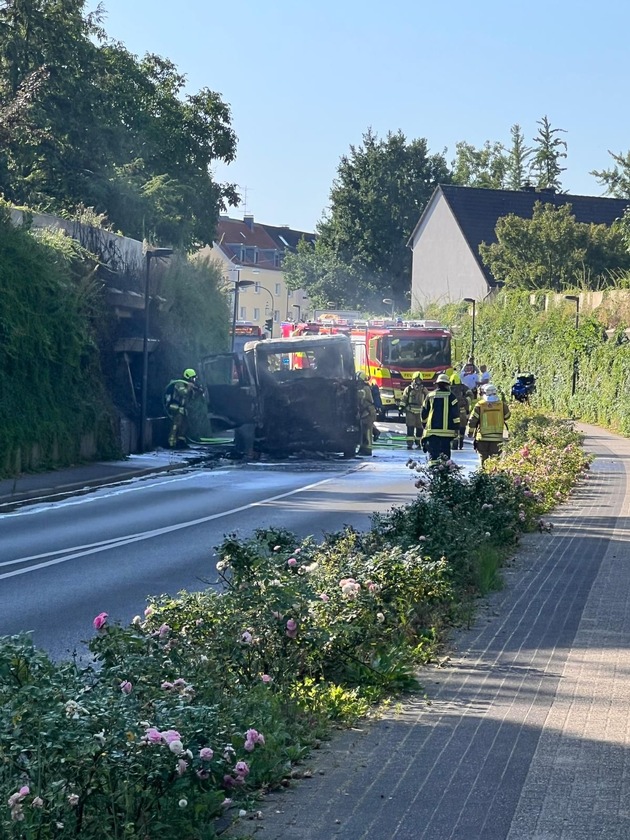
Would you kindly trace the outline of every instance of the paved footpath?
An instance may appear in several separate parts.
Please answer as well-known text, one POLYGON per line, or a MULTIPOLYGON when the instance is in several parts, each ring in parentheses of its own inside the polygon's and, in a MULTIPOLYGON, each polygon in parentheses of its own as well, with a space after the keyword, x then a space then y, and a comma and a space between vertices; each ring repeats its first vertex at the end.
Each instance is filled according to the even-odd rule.
POLYGON ((336 736, 313 761, 313 777, 264 799, 262 820, 242 820, 232 836, 277 840, 368 840, 628 840, 630 836, 630 553, 629 497, 630 440, 584 425, 587 449, 597 455, 590 472, 567 504, 547 518, 555 524, 552 534, 527 535, 507 576, 507 586, 487 603, 472 629, 457 635, 455 652, 446 666, 423 671, 428 702, 418 699, 381 720, 336 736))

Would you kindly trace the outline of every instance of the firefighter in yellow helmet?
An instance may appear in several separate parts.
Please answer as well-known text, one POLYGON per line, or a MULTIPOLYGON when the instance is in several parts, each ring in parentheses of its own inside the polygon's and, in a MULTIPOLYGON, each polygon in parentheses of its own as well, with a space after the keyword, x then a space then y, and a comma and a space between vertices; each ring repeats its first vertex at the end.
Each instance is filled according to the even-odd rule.
POLYGON ((482 390, 482 397, 475 406, 469 418, 467 430, 468 436, 474 439, 474 447, 480 456, 482 467, 487 458, 500 454, 504 437, 503 432, 507 420, 510 416, 510 410, 508 404, 498 392, 496 386, 487 383, 482 390))
POLYGON ((373 434, 373 425, 377 416, 372 390, 366 375, 363 371, 357 372, 357 392, 360 428, 361 432, 361 439, 358 454, 372 456, 373 434))
POLYGON ((436 380, 436 390, 429 393, 425 400, 421 415, 421 419, 424 425, 423 446, 429 455, 429 464, 439 462, 441 455, 450 459, 451 441, 456 437, 460 422, 459 409, 457 399, 451 394, 449 377, 445 374, 440 374, 436 380))
POLYGON ((187 425, 188 407, 192 399, 203 394, 203 388, 198 384, 196 370, 187 367, 184 371, 181 379, 172 380, 167 386, 164 393, 164 405, 171 421, 171 425, 168 442, 170 448, 187 448, 187 425))
POLYGON ((407 449, 412 450, 414 443, 420 448, 423 431, 423 427, 421 417, 422 409, 426 393, 423 384, 421 372, 417 371, 412 376, 411 383, 403 390, 400 406, 405 412, 406 432, 406 439, 407 449))

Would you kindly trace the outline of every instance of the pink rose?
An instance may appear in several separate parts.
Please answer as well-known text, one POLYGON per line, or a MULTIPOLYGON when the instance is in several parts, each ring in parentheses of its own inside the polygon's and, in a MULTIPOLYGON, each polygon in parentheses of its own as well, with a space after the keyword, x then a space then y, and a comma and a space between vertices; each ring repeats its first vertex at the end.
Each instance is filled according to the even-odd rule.
POLYGON ((322 593, 319 597, 323 602, 327 602, 331 599, 329 597, 326 593, 322 593))
POLYGON ((151 727, 146 730, 144 738, 150 743, 162 743, 162 735, 157 728, 151 727))
POLYGON ((286 623, 286 633, 289 638, 296 638, 297 634, 297 624, 295 620, 289 619, 286 623))
POLYGON ((107 621, 108 617, 108 613, 104 612, 99 613, 93 620, 93 626, 95 630, 99 631, 103 628, 107 621))
POLYGON ((297 566, 297 562, 296 558, 292 557, 287 560, 287 563, 289 567, 293 567, 297 566))
POLYGON ((265 683, 267 684, 271 682, 272 680, 271 676, 267 674, 264 674, 260 677, 264 684, 265 683))
POLYGON ((234 770, 239 777, 243 778, 247 776, 250 771, 249 767, 247 763, 243 761, 240 761, 235 764, 234 770))
POLYGON ((205 747, 200 750, 199 755, 200 759, 204 761, 208 761, 212 760, 214 754, 212 748, 205 747))
POLYGON ((131 693, 133 686, 131 682, 127 680, 126 680, 122 682, 121 682, 119 687, 122 693, 127 695, 131 693))
POLYGON ((161 736, 165 743, 169 744, 174 741, 181 741, 181 737, 180 733, 174 730, 168 730, 163 732, 161 736))

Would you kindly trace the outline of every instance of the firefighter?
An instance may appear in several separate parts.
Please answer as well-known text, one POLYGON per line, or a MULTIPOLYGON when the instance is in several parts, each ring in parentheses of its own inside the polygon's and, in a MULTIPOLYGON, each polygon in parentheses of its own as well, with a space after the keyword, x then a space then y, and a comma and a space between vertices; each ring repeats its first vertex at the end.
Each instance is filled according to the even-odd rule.
POLYGON ((449 377, 445 374, 440 374, 436 380, 436 390, 427 394, 421 414, 421 420, 424 425, 423 446, 429 455, 429 464, 434 464, 440 460, 441 456, 450 457, 451 442, 457 435, 460 422, 459 408, 457 399, 451 394, 449 377))
POLYGON ((359 455, 372 456, 373 434, 373 426, 376 419, 376 411, 371 387, 365 373, 361 371, 357 373, 358 390, 357 391, 360 429, 361 431, 361 440, 358 452, 359 455))
POLYGON ((412 376, 411 383, 404 389, 401 400, 400 407, 405 410, 406 433, 406 439, 407 449, 412 450, 414 442, 419 449, 421 446, 423 427, 421 417, 422 410, 426 394, 423 384, 421 372, 417 371, 412 376))
POLYGON ((168 442, 170 448, 188 448, 186 435, 187 427, 188 406, 193 398, 203 394, 203 390, 198 383, 196 371, 190 367, 183 371, 182 378, 173 380, 167 386, 164 393, 164 404, 171 421, 171 427, 168 442))
POLYGON ((462 382, 459 374, 455 372, 450 376, 451 390, 452 395, 457 399, 458 403, 460 423, 457 435, 453 440, 452 445, 453 450, 462 450, 463 446, 466 426, 471 410, 473 395, 472 391, 462 382))
POLYGON ((508 404, 498 393, 496 386, 489 384, 482 389, 482 397, 475 406, 470 416, 467 429, 468 437, 474 439, 474 447, 480 456, 482 467, 488 458, 500 454, 503 441, 503 430, 510 413, 508 404))

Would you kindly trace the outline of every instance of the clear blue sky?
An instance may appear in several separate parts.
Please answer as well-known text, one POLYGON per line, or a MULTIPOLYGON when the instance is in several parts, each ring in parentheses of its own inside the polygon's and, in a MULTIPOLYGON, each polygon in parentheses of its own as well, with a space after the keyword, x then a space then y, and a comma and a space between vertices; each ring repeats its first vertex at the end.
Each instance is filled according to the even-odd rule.
POLYGON ((426 137, 431 153, 447 149, 446 160, 452 162, 456 143, 461 139, 480 147, 486 140, 510 143, 510 126, 519 122, 529 145, 538 131, 537 121, 546 114, 554 128, 565 129, 568 154, 562 179, 564 189, 573 194, 604 194, 588 171, 612 166, 608 150, 625 153, 630 149, 629 60, 630 3, 624 0, 530 0, 526 3, 507 0, 454 0, 450 2, 353 0, 243 0, 218 3, 211 0, 104 0, 106 32, 138 56, 151 51, 171 59, 188 79, 188 93, 206 87, 218 92, 230 107, 238 144, 236 162, 215 168, 216 180, 235 182, 247 196, 246 206, 229 211, 236 218, 246 209, 260 222, 312 231, 326 209, 340 158, 358 144, 369 126, 381 137, 401 129, 409 141, 426 137))

